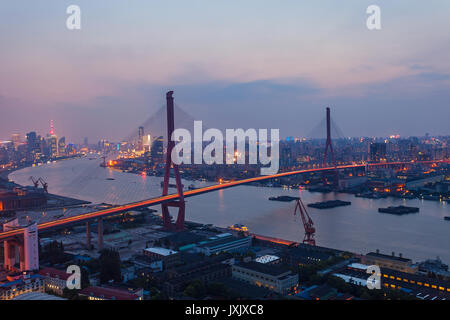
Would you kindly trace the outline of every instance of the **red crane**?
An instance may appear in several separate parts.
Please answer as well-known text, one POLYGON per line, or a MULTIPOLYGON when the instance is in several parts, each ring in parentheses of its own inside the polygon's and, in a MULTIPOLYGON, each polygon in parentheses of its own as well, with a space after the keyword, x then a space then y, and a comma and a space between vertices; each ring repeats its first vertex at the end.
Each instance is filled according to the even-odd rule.
POLYGON ((315 238, 314 240, 315 232, 314 224, 313 222, 306 210, 306 208, 300 198, 299 197, 296 201, 296 205, 294 213, 295 216, 297 213, 297 209, 298 209, 302 220, 305 231, 305 235, 303 241, 304 244, 315 245, 315 238))

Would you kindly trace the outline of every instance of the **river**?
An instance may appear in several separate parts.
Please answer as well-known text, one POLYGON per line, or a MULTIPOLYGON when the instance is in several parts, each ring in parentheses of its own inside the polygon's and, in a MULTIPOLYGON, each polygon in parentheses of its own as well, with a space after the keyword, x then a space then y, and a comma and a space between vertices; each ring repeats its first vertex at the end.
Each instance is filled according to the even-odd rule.
MULTIPOLYGON (((366 253, 377 249, 386 254, 393 252, 418 261, 438 256, 446 263, 450 263, 450 223, 442 218, 450 213, 450 205, 444 202, 426 201, 416 199, 408 200, 391 198, 379 199, 370 199, 358 198, 348 194, 332 193, 324 194, 305 191, 249 186, 240 186, 228 189, 188 198, 186 206, 186 220, 225 227, 237 223, 245 224, 254 233, 300 242, 303 238, 304 232, 300 217, 293 215, 295 202, 268 201, 269 197, 282 195, 301 196, 305 204, 313 202, 336 199, 351 201, 353 205, 325 210, 307 208, 316 226, 316 239, 317 245, 360 253, 366 253), (378 213, 377 208, 402 204, 421 208, 419 213, 401 216, 378 213)), ((36 167, 29 167, 11 173, 9 178, 19 184, 30 185, 30 176, 41 177, 49 183, 49 192, 98 203, 122 204, 159 196, 162 190, 160 185, 161 177, 142 176, 103 168, 99 166, 102 160, 97 159, 82 158, 51 163, 36 167)), ((193 183, 196 187, 205 186, 211 183, 184 181, 185 186, 193 183)))

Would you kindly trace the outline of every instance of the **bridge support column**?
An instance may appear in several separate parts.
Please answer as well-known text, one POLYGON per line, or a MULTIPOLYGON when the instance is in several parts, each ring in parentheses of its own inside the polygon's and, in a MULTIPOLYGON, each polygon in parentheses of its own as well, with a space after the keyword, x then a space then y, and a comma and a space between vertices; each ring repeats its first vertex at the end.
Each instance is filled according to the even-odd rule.
POLYGON ((88 249, 89 251, 91 248, 91 234, 90 223, 88 220, 86 223, 86 246, 88 249))
POLYGON ((16 262, 16 249, 15 242, 10 240, 6 240, 5 242, 4 240, 4 269, 7 270, 11 270, 14 266, 16 262))
MULTIPOLYGON (((334 167, 338 167, 337 166, 332 145, 331 134, 331 122, 330 109, 328 106, 326 109, 326 125, 327 135, 324 154, 323 159, 323 168, 327 167, 327 160, 328 148, 330 151, 332 160, 334 167)), ((335 187, 338 186, 338 178, 339 178, 337 169, 335 170, 334 171, 334 179, 333 184, 335 187)), ((326 172, 323 172, 322 177, 324 186, 325 184, 326 186, 327 182, 325 176, 326 172)))
POLYGON ((24 244, 22 243, 20 243, 18 247, 19 247, 19 253, 20 269, 21 271, 25 271, 26 270, 25 261, 25 251, 24 244))
POLYGON ((97 229, 98 235, 98 249, 99 251, 103 249, 103 220, 104 219, 100 218, 98 220, 98 231, 97 229))

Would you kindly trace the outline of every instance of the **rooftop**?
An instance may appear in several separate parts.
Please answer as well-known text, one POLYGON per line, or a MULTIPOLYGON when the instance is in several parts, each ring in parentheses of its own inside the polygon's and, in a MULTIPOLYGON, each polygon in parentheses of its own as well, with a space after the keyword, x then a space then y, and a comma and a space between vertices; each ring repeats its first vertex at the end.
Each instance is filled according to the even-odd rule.
POLYGON ((177 251, 160 247, 152 247, 150 248, 145 248, 144 251, 150 252, 156 254, 164 256, 167 256, 172 255, 178 253, 177 251))
POLYGON ((376 258, 379 258, 387 260, 395 260, 401 262, 412 262, 412 260, 398 256, 392 255, 388 255, 376 252, 370 252, 365 255, 376 258))
POLYGON ((93 286, 80 290, 80 294, 93 297, 110 300, 136 300, 140 297, 139 296, 133 293, 128 292, 128 291, 110 288, 93 286))
POLYGON ((27 292, 29 293, 22 294, 15 297, 11 300, 67 300, 67 299, 60 297, 44 293, 38 292, 27 292))
POLYGON ((259 257, 255 259, 256 262, 266 264, 264 263, 269 263, 281 259, 277 256, 273 255, 266 255, 259 257))
POLYGON ((67 280, 69 277, 71 275, 62 270, 60 270, 53 268, 48 267, 43 269, 38 272, 41 276, 53 278, 59 278, 57 279, 67 280))
POLYGON ((265 264, 253 261, 252 261, 244 263, 245 262, 243 262, 236 264, 236 266, 252 270, 261 273, 268 274, 272 276, 281 276, 291 271, 286 267, 278 265, 275 265, 265 264))

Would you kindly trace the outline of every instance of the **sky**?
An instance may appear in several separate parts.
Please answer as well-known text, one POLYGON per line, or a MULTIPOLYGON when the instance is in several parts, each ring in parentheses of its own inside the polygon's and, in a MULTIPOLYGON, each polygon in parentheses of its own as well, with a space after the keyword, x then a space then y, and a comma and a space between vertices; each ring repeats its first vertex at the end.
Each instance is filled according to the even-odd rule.
POLYGON ((305 137, 324 117, 326 107, 331 107, 332 117, 346 136, 367 136, 449 134, 450 104, 450 2, 439 0, 344 0, 282 0, 189 0, 70 0, 0 1, 0 140, 9 139, 12 133, 36 132, 45 135, 53 118, 56 133, 72 142, 82 142, 85 136, 92 142, 105 138, 116 141, 126 136, 165 104, 165 91, 173 90, 176 104, 194 118, 211 128, 279 128, 281 136, 305 137), (81 30, 66 29, 66 8, 73 3, 81 8, 81 30), (374 3, 381 8, 381 30, 368 30, 366 8, 374 3))

